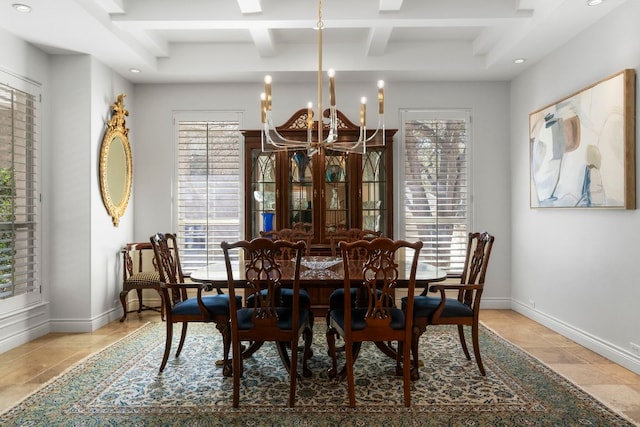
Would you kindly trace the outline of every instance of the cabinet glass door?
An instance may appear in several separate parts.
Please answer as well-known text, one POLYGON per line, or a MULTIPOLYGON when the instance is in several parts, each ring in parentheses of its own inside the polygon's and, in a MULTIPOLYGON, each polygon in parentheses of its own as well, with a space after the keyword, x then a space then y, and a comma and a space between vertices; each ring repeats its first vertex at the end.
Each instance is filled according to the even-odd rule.
POLYGON ((313 230, 313 206, 314 202, 313 197, 313 163, 306 150, 293 151, 288 153, 289 169, 288 210, 288 228, 296 229, 300 229, 308 232, 313 230))
POLYGON ((276 180, 276 152, 263 152, 259 149, 253 149, 251 154, 252 158, 251 183, 252 195, 251 211, 252 221, 251 237, 258 237, 260 231, 269 231, 276 228, 277 191, 276 180))
POLYGON ((327 150, 324 157, 324 172, 323 207, 325 223, 325 234, 329 234, 339 230, 350 228, 351 221, 350 218, 349 170, 349 154, 327 150))
POLYGON ((386 199, 387 191, 386 168, 384 150, 372 149, 363 154, 362 163, 363 168, 362 171, 362 228, 367 230, 380 231, 388 230, 386 222, 388 216, 386 212, 391 201, 386 199))

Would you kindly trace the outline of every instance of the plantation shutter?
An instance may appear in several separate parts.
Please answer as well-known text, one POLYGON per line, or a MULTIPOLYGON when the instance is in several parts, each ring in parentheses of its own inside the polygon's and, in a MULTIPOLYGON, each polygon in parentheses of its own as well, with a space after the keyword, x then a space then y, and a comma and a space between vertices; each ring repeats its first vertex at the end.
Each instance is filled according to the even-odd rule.
POLYGON ((37 290, 39 286, 37 278, 38 258, 38 230, 39 226, 38 203, 38 146, 37 111, 38 103, 35 96, 4 84, 0 84, 0 299, 5 299, 37 290))
POLYGON ((223 118, 219 120, 178 120, 177 125, 178 138, 177 173, 177 233, 183 271, 187 274, 214 261, 223 261, 223 255, 219 245, 223 241, 235 241, 240 239, 241 222, 240 217, 241 174, 240 147, 241 138, 238 119, 223 118))
POLYGON ((469 137, 470 117, 467 111, 449 111, 445 112, 425 111, 403 111, 402 130, 404 149, 404 163, 403 168, 404 208, 401 234, 410 241, 421 240, 425 243, 420 255, 424 261, 446 270, 451 277, 462 273, 464 265, 467 236, 470 226, 470 190, 469 137))

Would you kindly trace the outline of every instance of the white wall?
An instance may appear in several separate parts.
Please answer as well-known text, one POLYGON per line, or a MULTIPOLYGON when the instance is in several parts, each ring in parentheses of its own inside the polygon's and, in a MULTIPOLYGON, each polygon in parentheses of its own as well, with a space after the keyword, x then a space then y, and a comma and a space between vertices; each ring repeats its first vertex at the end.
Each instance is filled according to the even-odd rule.
MULTIPOLYGON (((111 117, 111 107, 120 93, 125 93, 124 106, 130 113, 126 120, 126 127, 130 129, 129 139, 131 145, 135 144, 137 131, 136 126, 137 109, 135 101, 133 85, 93 58, 91 73, 91 101, 90 116, 87 120, 91 123, 91 138, 86 144, 89 149, 89 162, 91 221, 91 274, 89 282, 91 286, 91 331, 121 316, 121 304, 118 296, 122 288, 122 261, 120 251, 126 242, 133 242, 133 193, 130 198, 128 208, 120 219, 119 224, 116 228, 103 203, 100 190, 99 161, 102 141, 106 131, 106 123, 111 117)), ((133 174, 135 179, 137 166, 134 158, 133 174)))
MULTIPOLYGON (((388 82, 385 86, 386 128, 398 128, 400 119, 400 109, 407 108, 471 109, 473 117, 471 149, 474 157, 473 182, 474 199, 473 212, 473 228, 480 231, 487 230, 497 237, 488 274, 488 285, 483 298, 483 307, 508 308, 510 304, 510 231, 509 100, 508 82, 491 83, 400 83, 388 82)), ((179 110, 235 110, 244 112, 243 129, 259 129, 259 93, 263 90, 261 82, 251 85, 212 84, 208 85, 139 85, 135 87, 137 129, 134 153, 137 171, 134 186, 137 195, 135 204, 134 233, 136 241, 146 241, 156 232, 174 231, 171 213, 173 168, 175 153, 172 113, 179 110)), ((315 82, 305 84, 274 83, 273 92, 274 119, 277 125, 283 123, 296 111, 315 99, 315 82)), ((359 98, 364 94, 375 100, 375 83, 355 85, 337 82, 337 105, 354 122, 358 121, 359 98)))
MULTIPOLYGON (((640 345, 640 289, 636 267, 640 237, 640 211, 537 209, 529 209, 529 168, 528 117, 530 113, 626 68, 640 68, 640 27, 637 22, 640 15, 640 1, 624 3, 604 19, 513 81, 511 86, 512 126, 511 134, 512 202, 511 207, 512 229, 512 277, 511 290, 515 309, 640 374, 640 356, 631 352, 630 341, 640 345)), ((636 124, 636 147, 640 128, 636 124)))
POLYGON ((52 130, 47 144, 51 147, 51 157, 42 160, 52 168, 50 191, 43 196, 51 206, 51 215, 44 220, 51 229, 52 245, 47 257, 51 259, 51 269, 46 276, 51 290, 51 317, 54 330, 74 330, 73 324, 91 317, 90 305, 91 289, 89 283, 91 268, 90 233, 91 229, 90 174, 91 117, 89 91, 91 59, 85 55, 52 56, 52 85, 51 89, 52 103, 52 130))
MULTIPOLYGON (((133 94, 133 85, 88 55, 61 55, 52 57, 52 100, 54 107, 52 111, 51 156, 44 159, 53 169, 50 201, 52 213, 44 221, 51 229, 53 245, 50 252, 44 254, 51 259, 50 283, 51 291, 51 330, 59 332, 91 332, 120 316, 119 292, 121 288, 121 281, 119 249, 131 238, 133 227, 131 208, 126 213, 116 229, 102 202, 99 183, 99 155, 106 122, 111 116, 110 108, 119 93, 133 94)), ((125 98, 125 107, 132 110, 132 95, 125 98)), ((127 126, 131 128, 133 120, 127 118, 127 126)))

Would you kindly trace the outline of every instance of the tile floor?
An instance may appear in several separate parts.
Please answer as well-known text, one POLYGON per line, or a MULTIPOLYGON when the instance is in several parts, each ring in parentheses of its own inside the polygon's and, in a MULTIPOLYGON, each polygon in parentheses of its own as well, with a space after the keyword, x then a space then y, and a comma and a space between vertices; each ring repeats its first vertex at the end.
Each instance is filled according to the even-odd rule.
MULTIPOLYGON (((511 310, 482 310, 481 320, 500 335, 519 346, 617 411, 625 415, 640 426, 640 376, 596 354, 511 310)), ((132 312, 125 323, 116 321, 92 333, 84 334, 50 334, 0 355, 0 413, 36 390, 45 382, 58 375, 74 363, 118 340, 148 321, 159 321, 158 313, 144 311, 141 315, 132 312)))

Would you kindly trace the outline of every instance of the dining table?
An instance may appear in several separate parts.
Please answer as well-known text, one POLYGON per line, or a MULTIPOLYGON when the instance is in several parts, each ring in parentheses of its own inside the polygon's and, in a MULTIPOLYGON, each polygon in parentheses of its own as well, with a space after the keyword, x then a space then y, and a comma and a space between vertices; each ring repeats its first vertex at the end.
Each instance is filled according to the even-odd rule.
MULTIPOLYGON (((341 257, 312 255, 302 257, 301 261, 300 282, 300 289, 311 289, 318 288, 336 289, 344 287, 344 265, 341 257)), ((208 284, 211 290, 216 289, 220 292, 229 286, 225 263, 221 259, 193 271, 190 275, 191 281, 208 284)), ((446 271, 431 264, 419 261, 417 267, 415 285, 415 294, 427 295, 429 284, 445 280, 447 276, 446 271)), ((398 288, 404 288, 408 287, 411 268, 411 256, 401 256, 396 260, 398 264, 398 288)), ((243 286, 246 282, 244 274, 244 260, 240 257, 231 260, 234 286, 243 286)), ((295 265, 295 260, 280 260, 282 276, 281 281, 284 287, 292 283, 295 265)), ((361 265, 358 261, 348 265, 352 285, 359 288, 362 282, 361 265)), ((388 356, 395 359, 397 351, 387 343, 380 342, 375 345, 388 356)), ((251 343, 243 352, 243 358, 249 357, 260 347, 261 343, 251 343)))
MULTIPOLYGON (((344 276, 344 266, 341 257, 325 256, 305 256, 301 258, 300 288, 343 288, 344 276)), ((224 260, 219 260, 193 271, 190 275, 192 281, 209 284, 213 288, 226 288, 229 284, 224 260)), ((416 273, 416 294, 421 288, 425 293, 430 283, 441 281, 447 278, 446 271, 431 264, 419 261, 416 273)), ((406 288, 409 282, 411 263, 409 258, 397 260, 398 266, 398 288, 406 288)), ((239 257, 231 260, 234 284, 240 287, 245 280, 244 273, 244 260, 239 257)), ((282 282, 285 285, 292 282, 295 264, 294 260, 281 260, 282 282)), ((361 281, 361 264, 353 261, 349 266, 350 276, 354 286, 358 286, 361 281)))

